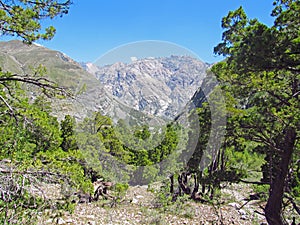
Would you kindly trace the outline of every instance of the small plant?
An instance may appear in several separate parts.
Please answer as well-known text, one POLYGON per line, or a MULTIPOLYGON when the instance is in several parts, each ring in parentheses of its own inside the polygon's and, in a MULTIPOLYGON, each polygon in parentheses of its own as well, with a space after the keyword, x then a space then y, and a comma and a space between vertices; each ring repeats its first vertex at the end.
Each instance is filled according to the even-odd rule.
POLYGON ((189 205, 188 204, 183 213, 183 215, 186 219, 187 218, 192 219, 195 215, 195 211, 193 207, 189 205))
POLYGON ((121 196, 122 195, 126 194, 127 189, 128 191, 129 185, 126 183, 117 183, 114 187, 114 191, 118 192, 121 196))
POLYGON ((126 183, 119 183, 115 184, 113 189, 116 193, 116 197, 120 202, 121 200, 126 194, 129 187, 130 186, 126 183))
POLYGON ((172 204, 172 197, 168 192, 168 187, 165 182, 155 194, 156 195, 155 199, 157 208, 163 211, 164 212, 168 210, 168 206, 172 204))

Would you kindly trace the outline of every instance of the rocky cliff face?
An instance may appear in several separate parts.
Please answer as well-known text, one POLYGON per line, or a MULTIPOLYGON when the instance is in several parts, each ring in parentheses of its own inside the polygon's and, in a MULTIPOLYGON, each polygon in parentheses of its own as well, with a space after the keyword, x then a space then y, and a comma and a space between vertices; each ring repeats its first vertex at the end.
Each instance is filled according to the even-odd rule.
POLYGON ((205 75, 208 65, 194 58, 186 56, 172 56, 161 58, 151 58, 141 59, 128 64, 120 63, 116 63, 112 65, 101 67, 96 69, 94 65, 90 64, 86 64, 85 69, 96 76, 96 77, 109 93, 113 95, 123 103, 139 111, 156 116, 172 119, 182 110, 200 86, 205 75))

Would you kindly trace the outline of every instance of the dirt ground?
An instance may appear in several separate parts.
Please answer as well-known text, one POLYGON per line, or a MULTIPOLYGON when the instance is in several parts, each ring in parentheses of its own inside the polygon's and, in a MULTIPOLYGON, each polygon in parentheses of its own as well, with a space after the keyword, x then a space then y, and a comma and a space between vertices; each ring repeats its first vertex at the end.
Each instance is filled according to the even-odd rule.
POLYGON ((109 225, 120 224, 124 225, 129 224, 135 225, 136 224, 179 224, 190 224, 188 225, 199 224, 203 225, 216 224, 224 225, 231 224, 251 225, 256 224, 266 224, 265 218, 261 215, 264 202, 256 201, 252 201, 244 205, 247 201, 245 200, 251 192, 250 186, 244 185, 235 185, 227 186, 222 192, 221 197, 216 201, 221 204, 206 204, 189 201, 178 202, 164 206, 158 203, 152 190, 158 191, 158 188, 152 188, 150 192, 148 186, 140 186, 130 187, 122 201, 112 206, 111 201, 101 201, 90 203, 78 204, 75 209, 74 213, 70 214, 66 214, 56 219, 46 219, 41 217, 39 223, 41 225, 48 224, 89 225, 109 225))

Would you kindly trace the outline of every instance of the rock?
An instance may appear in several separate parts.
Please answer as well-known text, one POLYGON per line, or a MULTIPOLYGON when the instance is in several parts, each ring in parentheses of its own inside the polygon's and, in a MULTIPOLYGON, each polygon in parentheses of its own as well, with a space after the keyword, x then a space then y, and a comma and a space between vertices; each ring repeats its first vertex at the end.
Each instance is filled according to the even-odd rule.
POLYGON ((95 219, 95 215, 86 215, 86 218, 91 219, 95 219))
POLYGON ((49 220, 45 221, 45 224, 53 224, 53 219, 47 219, 49 220))
POLYGON ((130 222, 126 221, 124 221, 124 225, 126 224, 130 224, 130 222))
POLYGON ((246 211, 242 209, 239 210, 240 215, 247 215, 246 211))
POLYGON ((240 205, 238 203, 232 202, 234 203, 228 203, 228 205, 235 208, 236 209, 240 208, 240 205))
POLYGON ((70 218, 69 218, 64 221, 68 224, 73 223, 75 222, 70 218))
POLYGON ((59 218, 57 222, 58 225, 61 225, 66 224, 66 221, 61 218, 59 218))
POLYGON ((243 215, 239 218, 243 220, 248 220, 248 216, 247 215, 243 215))
POLYGON ((144 113, 171 119, 178 115, 201 85, 207 69, 208 65, 197 59, 187 56, 172 56, 168 57, 139 59, 127 64, 121 63, 117 63, 98 68, 90 63, 83 68, 95 75, 108 92, 129 106, 144 113))
POLYGON ((134 198, 133 197, 132 202, 133 204, 137 204, 138 203, 138 199, 134 198))

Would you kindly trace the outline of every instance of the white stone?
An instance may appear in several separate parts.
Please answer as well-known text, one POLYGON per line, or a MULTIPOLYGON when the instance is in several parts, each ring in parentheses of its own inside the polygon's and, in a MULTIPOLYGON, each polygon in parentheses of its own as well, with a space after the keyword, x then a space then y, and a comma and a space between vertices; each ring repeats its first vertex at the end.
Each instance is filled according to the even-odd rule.
POLYGON ((242 209, 240 209, 239 212, 241 215, 247 215, 246 211, 242 209))
POLYGON ((60 225, 66 224, 66 220, 65 222, 62 218, 59 218, 57 224, 60 225))
POLYGON ((242 215, 241 218, 243 220, 248 220, 248 219, 247 215, 242 215))
POLYGON ((133 204, 137 204, 138 203, 138 199, 133 198, 132 201, 133 204))
POLYGON ((237 209, 241 207, 240 206, 238 203, 232 202, 234 203, 229 203, 228 205, 237 209))

